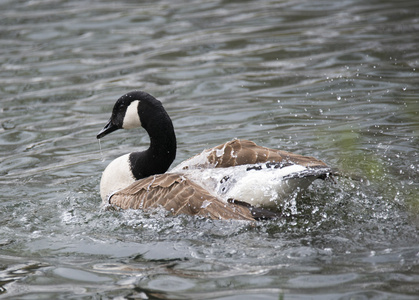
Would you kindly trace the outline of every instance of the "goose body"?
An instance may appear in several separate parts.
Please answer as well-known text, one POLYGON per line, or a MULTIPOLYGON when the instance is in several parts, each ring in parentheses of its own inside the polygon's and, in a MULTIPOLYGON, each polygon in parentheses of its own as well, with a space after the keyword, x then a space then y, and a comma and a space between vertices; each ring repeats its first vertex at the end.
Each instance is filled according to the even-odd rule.
POLYGON ((100 138, 118 129, 128 129, 142 126, 150 136, 150 146, 146 151, 128 153, 112 161, 103 173, 100 186, 101 197, 104 203, 114 205, 124 209, 148 209, 162 206, 176 215, 181 214, 199 215, 216 219, 241 219, 248 220, 275 217, 279 215, 269 209, 278 207, 281 202, 297 191, 307 188, 315 179, 328 177, 332 171, 326 164, 315 158, 260 146, 251 141, 236 139, 206 150, 174 167, 170 172, 166 172, 175 158, 176 152, 176 138, 171 120, 160 101, 145 92, 133 91, 119 98, 114 106, 110 120, 96 137, 100 138))

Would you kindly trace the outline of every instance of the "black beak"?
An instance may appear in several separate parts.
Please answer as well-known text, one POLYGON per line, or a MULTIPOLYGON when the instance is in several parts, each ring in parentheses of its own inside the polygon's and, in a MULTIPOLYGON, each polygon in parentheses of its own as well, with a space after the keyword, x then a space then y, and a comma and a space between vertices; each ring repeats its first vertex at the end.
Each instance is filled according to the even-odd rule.
POLYGON ((113 124, 111 120, 109 120, 107 124, 105 126, 97 135, 97 139, 99 139, 114 131, 120 129, 115 125, 113 124))

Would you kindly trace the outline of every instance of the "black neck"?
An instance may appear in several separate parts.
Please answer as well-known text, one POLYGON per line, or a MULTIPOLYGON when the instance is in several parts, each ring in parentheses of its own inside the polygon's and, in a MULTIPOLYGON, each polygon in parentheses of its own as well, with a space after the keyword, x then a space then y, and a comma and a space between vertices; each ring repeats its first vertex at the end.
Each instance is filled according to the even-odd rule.
POLYGON ((131 169, 136 180, 157 174, 162 174, 166 172, 174 160, 176 155, 176 138, 172 122, 165 111, 161 111, 157 116, 155 113, 153 118, 144 117, 140 119, 146 121, 142 124, 149 135, 150 139, 150 147, 145 151, 131 153, 130 157, 131 169))

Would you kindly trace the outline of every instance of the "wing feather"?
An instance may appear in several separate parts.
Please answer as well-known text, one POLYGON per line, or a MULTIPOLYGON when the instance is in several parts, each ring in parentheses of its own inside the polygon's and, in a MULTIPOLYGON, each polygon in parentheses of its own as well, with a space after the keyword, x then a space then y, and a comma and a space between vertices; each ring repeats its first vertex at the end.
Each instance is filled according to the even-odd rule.
POLYGON ((135 182, 129 186, 113 194, 109 200, 110 204, 117 206, 123 209, 144 209, 144 210, 162 207, 176 215, 182 214, 197 215, 214 219, 223 219, 254 220, 252 214, 248 207, 232 203, 226 203, 211 194, 199 185, 186 178, 180 174, 172 173, 166 173, 164 174, 154 175, 135 182))
MULTIPOLYGON (((218 168, 232 167, 233 166, 248 164, 253 164, 271 162, 280 162, 298 164, 308 167, 328 167, 325 163, 313 157, 301 155, 285 151, 267 148, 256 144, 254 142, 247 140, 241 140, 237 139, 225 143, 204 151, 207 155, 208 163, 218 168)), ((200 166, 196 166, 196 168, 200 168, 200 166)))

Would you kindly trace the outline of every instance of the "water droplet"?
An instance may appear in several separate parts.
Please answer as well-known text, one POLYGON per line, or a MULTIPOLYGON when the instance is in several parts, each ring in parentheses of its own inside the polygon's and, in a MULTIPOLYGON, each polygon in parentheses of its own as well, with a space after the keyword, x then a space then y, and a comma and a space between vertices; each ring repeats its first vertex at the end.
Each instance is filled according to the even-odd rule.
POLYGON ((7 130, 10 129, 14 129, 15 127, 15 125, 13 121, 8 120, 2 123, 2 125, 3 129, 7 130))
POLYGON ((98 139, 100 153, 101 157, 101 161, 104 162, 105 160, 105 158, 104 158, 102 150, 101 145, 100 139, 98 139))
POLYGON ((341 99, 340 95, 339 97, 338 95, 337 100, 340 101, 341 99))

